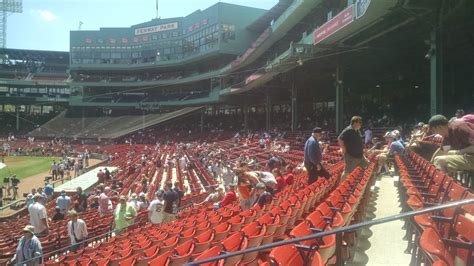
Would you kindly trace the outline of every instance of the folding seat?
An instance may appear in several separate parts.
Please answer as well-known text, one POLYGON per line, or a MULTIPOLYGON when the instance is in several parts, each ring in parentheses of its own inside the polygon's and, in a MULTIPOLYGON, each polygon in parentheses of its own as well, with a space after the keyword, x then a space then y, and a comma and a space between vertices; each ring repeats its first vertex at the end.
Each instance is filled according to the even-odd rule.
MULTIPOLYGON (((195 258, 194 261, 198 261, 210 258, 215 257, 221 254, 222 250, 222 246, 220 244, 219 246, 215 246, 202 253, 202 254, 195 258)), ((214 261, 214 262, 200 264, 200 266, 216 266, 218 265, 218 261, 214 261)))
POLYGON ((290 217, 294 216, 292 212, 292 208, 287 208, 285 212, 281 207, 275 207, 275 208, 271 210, 271 212, 274 216, 278 215, 280 218, 280 222, 275 230, 274 236, 274 240, 279 240, 284 239, 286 231, 289 227, 288 228, 290 217))
POLYGON ((214 239, 214 231, 212 228, 201 234, 194 237, 194 241, 195 247, 192 255, 196 255, 201 253, 210 248, 211 244, 214 239))
POLYGON ((275 232, 280 223, 280 216, 278 215, 272 215, 271 213, 267 213, 261 217, 256 220, 258 223, 267 225, 266 226, 266 233, 262 240, 261 245, 272 243, 274 238, 275 232))
MULTIPOLYGON (((328 235, 321 238, 310 240, 300 242, 303 245, 311 247, 316 247, 316 249, 320 254, 323 259, 326 263, 333 255, 335 251, 336 247, 336 238, 334 234, 328 235)), ((325 226, 323 221, 317 225, 310 226, 307 221, 304 221, 299 224, 290 232, 290 236, 294 238, 305 236, 319 232, 327 230, 331 230, 332 228, 328 226, 325 226)))
MULTIPOLYGON (((331 208, 326 202, 322 202, 316 209, 317 212, 321 212, 319 213, 324 216, 322 217, 329 222, 332 228, 338 228, 344 226, 345 222, 343 217, 341 213, 340 212, 336 210, 331 208)), ((310 214, 309 214, 306 219, 310 220, 314 212, 310 214)))
POLYGON ((159 249, 158 254, 159 255, 163 254, 175 248, 178 243, 179 239, 179 236, 174 236, 172 237, 167 239, 163 241, 163 242, 159 249))
POLYGON ((245 224, 249 224, 253 222, 256 218, 256 211, 252 209, 248 209, 240 213, 241 216, 245 217, 245 224))
POLYGON ((423 232, 420 239, 420 247, 423 252, 429 257, 431 261, 435 261, 439 260, 443 261, 446 265, 455 265, 453 256, 449 252, 445 246, 440 235, 438 233, 435 228, 426 228, 423 232))
POLYGON ((126 259, 122 260, 117 264, 120 266, 130 266, 134 265, 136 259, 136 255, 132 255, 130 256, 126 259))
POLYGON ((212 216, 209 220, 210 225, 211 223, 210 227, 212 228, 218 224, 222 222, 223 218, 221 215, 217 214, 214 216, 212 216))
POLYGON ((352 213, 352 209, 349 204, 344 202, 342 196, 332 195, 327 198, 325 202, 329 205, 332 210, 340 212, 344 220, 345 225, 349 224, 352 213))
MULTIPOLYGON (((301 255, 301 254, 295 246, 296 245, 287 245, 283 246, 280 246, 272 249, 269 256, 269 264, 267 265, 274 266, 297 266, 304 265, 304 260, 301 255)), ((319 253, 317 252, 310 252, 313 254, 307 258, 307 262, 311 263, 306 265, 316 266, 321 266, 325 265, 319 253)))
POLYGON ((148 265, 166 266, 170 265, 169 264, 170 258, 172 255, 172 251, 167 251, 169 252, 164 253, 160 255, 159 255, 151 260, 148 265))
MULTIPOLYGON (((248 241, 247 237, 242 233, 244 232, 236 232, 229 236, 221 242, 222 246, 222 250, 226 252, 233 252, 245 249, 248 247, 248 241)), ((237 255, 239 256, 235 256, 225 259, 224 264, 226 266, 234 265, 238 265, 242 259, 244 255, 237 255)))
MULTIPOLYGON (((247 248, 256 247, 256 246, 260 246, 263 239, 266 233, 266 226, 265 224, 261 224, 257 222, 253 222, 249 224, 242 228, 242 232, 244 233, 247 238, 248 242, 247 248)), ((258 252, 254 252, 250 253, 246 253, 242 259, 242 263, 244 264, 249 263, 253 261, 257 258, 258 254, 258 252)))
POLYGON ((173 251, 172 256, 171 256, 169 265, 178 266, 179 266, 183 265, 189 261, 194 250, 195 245, 192 239, 190 239, 180 245, 177 246, 173 251))
POLYGON ((196 231, 195 232, 196 235, 198 235, 206 231, 210 228, 211 224, 207 221, 203 221, 205 222, 200 223, 195 226, 196 231))
POLYGON ((138 254, 138 255, 136 258, 136 266, 146 266, 150 260, 158 256, 159 250, 159 245, 154 245, 145 250, 142 254, 138 254))
POLYGON ((219 242, 225 238, 227 237, 227 236, 231 231, 231 224, 230 224, 226 222, 220 224, 213 229, 214 234, 214 238, 213 243, 215 243, 219 242))
POLYGON ((110 266, 118 266, 121 261, 128 259, 131 255, 132 251, 130 249, 128 250, 119 251, 118 253, 114 253, 111 257, 110 255, 110 266))
POLYGON ((231 232, 235 232, 240 231, 245 222, 245 217, 244 217, 240 215, 235 215, 235 216, 231 218, 227 221, 231 226, 231 232))
POLYGON ((181 232, 178 242, 178 245, 183 243, 190 239, 192 239, 196 234, 196 230, 193 226, 192 228, 187 229, 181 232))

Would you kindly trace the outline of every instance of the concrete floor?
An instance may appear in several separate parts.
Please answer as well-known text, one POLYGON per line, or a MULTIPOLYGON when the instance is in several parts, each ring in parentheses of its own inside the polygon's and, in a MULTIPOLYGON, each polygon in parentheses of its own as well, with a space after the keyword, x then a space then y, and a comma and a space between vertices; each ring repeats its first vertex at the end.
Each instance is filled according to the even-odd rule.
MULTIPOLYGON (((406 231, 402 229, 403 221, 399 220, 391 222, 377 225, 360 230, 357 235, 357 242, 351 249, 351 257, 345 265, 356 266, 366 265, 373 266, 383 265, 398 266, 409 266, 411 255, 403 253, 408 243, 402 239, 406 231)), ((366 221, 385 217, 401 213, 399 197, 397 189, 394 183, 394 178, 385 174, 384 176, 378 177, 375 186, 372 190, 371 196, 369 204, 366 208, 365 219, 366 221)))

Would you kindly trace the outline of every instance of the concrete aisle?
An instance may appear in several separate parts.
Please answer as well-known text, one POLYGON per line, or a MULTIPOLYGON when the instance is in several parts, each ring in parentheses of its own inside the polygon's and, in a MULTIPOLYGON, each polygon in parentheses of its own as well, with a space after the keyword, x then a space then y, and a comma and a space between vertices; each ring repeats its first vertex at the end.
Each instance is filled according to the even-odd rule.
MULTIPOLYGON (((351 250, 351 259, 345 264, 355 266, 364 265, 379 266, 377 265, 405 266, 409 265, 411 255, 403 253, 408 243, 402 239, 406 231, 402 229, 403 221, 398 220, 392 222, 376 225, 358 232, 358 242, 351 250)), ((392 215, 399 214, 401 210, 398 192, 392 176, 382 176, 377 182, 371 194, 371 198, 366 209, 365 218, 366 221, 385 217, 392 215)))

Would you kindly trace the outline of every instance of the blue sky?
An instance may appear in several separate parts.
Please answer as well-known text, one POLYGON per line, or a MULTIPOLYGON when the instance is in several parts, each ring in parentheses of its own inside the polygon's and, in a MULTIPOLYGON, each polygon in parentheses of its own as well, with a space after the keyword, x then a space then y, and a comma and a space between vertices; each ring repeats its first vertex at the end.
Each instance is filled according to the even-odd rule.
MULTIPOLYGON (((7 48, 69 51, 69 31, 78 29, 79 21, 83 21, 82 30, 97 30, 101 27, 128 27, 132 25, 148 21, 155 17, 155 0, 23 0, 23 13, 9 15, 7 25, 7 48)), ((185 16, 199 9, 204 9, 220 1, 217 0, 159 0, 159 13, 161 18, 185 16)), ((267 9, 275 5, 279 0, 229 0, 224 2, 267 9)))

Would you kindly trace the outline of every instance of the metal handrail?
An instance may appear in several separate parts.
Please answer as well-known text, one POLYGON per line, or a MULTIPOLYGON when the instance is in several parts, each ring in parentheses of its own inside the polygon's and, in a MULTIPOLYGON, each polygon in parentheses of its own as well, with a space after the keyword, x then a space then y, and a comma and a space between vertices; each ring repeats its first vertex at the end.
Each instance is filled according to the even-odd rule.
MULTIPOLYGON (((218 256, 198 261, 190 262, 184 265, 193 266, 220 260, 248 253, 260 251, 290 244, 297 244, 303 241, 311 240, 334 234, 340 235, 343 233, 374 225, 385 223, 405 218, 409 218, 418 215, 450 208, 457 207, 469 204, 474 204, 474 198, 446 203, 441 205, 430 207, 424 209, 407 212, 373 220, 351 225, 335 229, 296 238, 285 240, 264 245, 250 248, 234 252, 227 252, 218 256)), ((342 263, 338 260, 338 264, 342 265, 342 263)))

